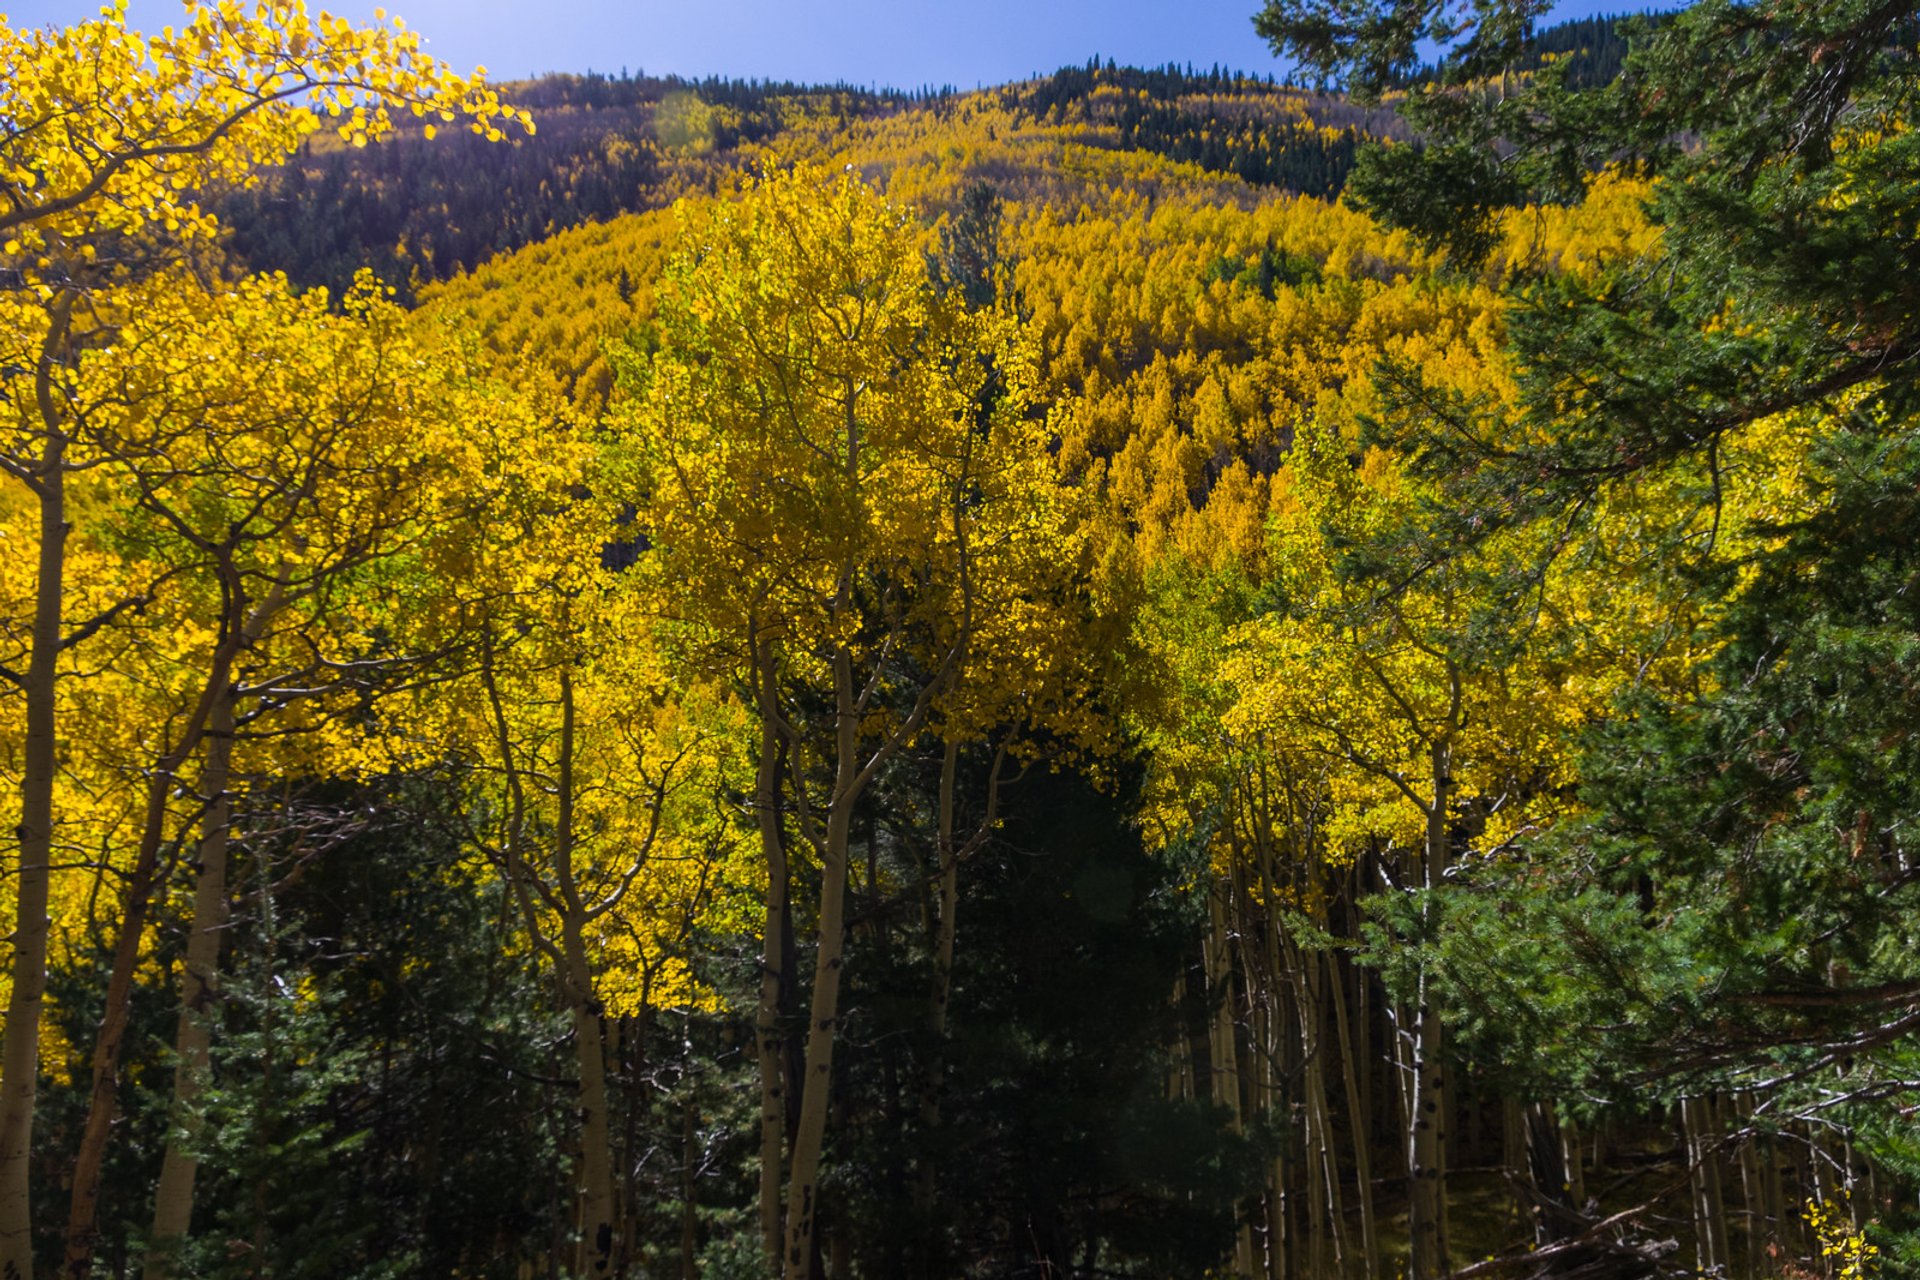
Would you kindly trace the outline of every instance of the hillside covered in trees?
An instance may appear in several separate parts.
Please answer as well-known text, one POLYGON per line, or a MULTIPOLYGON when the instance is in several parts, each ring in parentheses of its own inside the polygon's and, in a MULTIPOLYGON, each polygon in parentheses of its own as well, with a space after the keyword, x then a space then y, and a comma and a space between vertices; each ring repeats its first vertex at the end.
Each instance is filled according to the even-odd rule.
POLYGON ((1538 5, 1279 0, 1248 14, 1299 83, 1208 68, 1086 65, 970 93, 580 75, 495 87, 432 60, 403 24, 356 25, 281 1, 199 5, 163 36, 129 33, 120 9, 64 30, 0 32, 0 826, 15 833, 0 866, 0 1274, 36 1276, 891 1280, 1058 1278, 1862 1280, 1920 1274, 1920 446, 1920 201, 1911 5, 1707 0, 1672 16, 1533 28, 1538 5))
POLYGON ((428 138, 405 123, 379 148, 355 149, 322 134, 252 188, 229 196, 220 207, 236 260, 255 270, 284 270, 299 283, 343 287, 368 266, 408 299, 419 284, 440 281, 576 226, 665 207, 685 195, 709 195, 763 161, 893 122, 919 122, 998 107, 1008 133, 1047 125, 1072 134, 1084 146, 1167 156, 1292 193, 1330 196, 1341 187, 1359 137, 1396 131, 1391 111, 1357 110, 1335 96, 1309 94, 1245 75, 1170 66, 1143 72, 1094 61, 1043 79, 985 93, 963 94, 949 87, 910 94, 844 86, 598 75, 559 75, 505 87, 514 102, 538 114, 539 133, 499 148, 472 134, 428 138))

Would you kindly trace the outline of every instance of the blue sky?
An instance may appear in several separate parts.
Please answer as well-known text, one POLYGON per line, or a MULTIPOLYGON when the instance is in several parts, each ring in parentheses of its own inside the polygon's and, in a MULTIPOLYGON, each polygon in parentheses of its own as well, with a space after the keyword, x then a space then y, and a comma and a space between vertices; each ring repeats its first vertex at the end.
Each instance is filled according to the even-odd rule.
MULTIPOLYGON (((386 7, 428 38, 430 51, 463 71, 484 64, 496 81, 548 71, 621 71, 889 84, 904 88, 950 83, 964 88, 1016 79, 1098 55, 1129 64, 1215 63, 1264 74, 1278 66, 1250 26, 1258 0, 432 0, 388 0, 386 7)), ((101 0, 0 0, 0 11, 16 26, 68 23, 94 16, 101 0)), ((131 0, 132 25, 145 30, 174 21, 180 10, 172 0, 131 0)), ((1559 17, 1616 11, 1628 5, 1565 0, 1559 17)), ((325 7, 352 16, 369 17, 378 0, 336 0, 325 7)))

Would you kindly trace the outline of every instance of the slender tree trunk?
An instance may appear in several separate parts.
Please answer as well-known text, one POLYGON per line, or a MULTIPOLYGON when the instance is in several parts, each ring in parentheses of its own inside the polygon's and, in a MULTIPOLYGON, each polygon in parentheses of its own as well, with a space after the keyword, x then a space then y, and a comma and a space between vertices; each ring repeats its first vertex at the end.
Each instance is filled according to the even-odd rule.
POLYGON ((1328 1137, 1324 1128, 1324 1117, 1316 1102, 1319 1068, 1316 1056, 1308 1046, 1308 1009, 1302 1000, 1297 1030, 1301 1038, 1301 1092, 1304 1147, 1303 1160, 1306 1182, 1303 1204, 1307 1219, 1306 1251, 1301 1261, 1308 1275, 1319 1277, 1335 1274, 1327 1259, 1327 1217, 1329 1189, 1326 1185, 1325 1156, 1328 1137))
POLYGON ((1529 1196, 1528 1208, 1534 1243, 1542 1247, 1559 1242, 1572 1234, 1571 1210, 1576 1207, 1571 1197, 1571 1180, 1563 1131, 1550 1102, 1531 1102, 1520 1109, 1529 1196))
MULTIPOLYGON (((1253 823, 1251 832, 1266 902, 1260 933, 1265 1030, 1262 1043, 1264 1112, 1269 1119, 1284 1122, 1289 1115, 1287 1056, 1289 1052, 1287 983, 1282 928, 1275 909, 1281 891, 1273 849, 1264 820, 1253 823)), ((1270 1280, 1286 1280, 1299 1271, 1289 1178, 1291 1172, 1283 1152, 1277 1150, 1269 1167, 1267 1205, 1268 1233, 1268 1271, 1270 1280)), ((1268 813, 1263 776, 1261 813, 1268 813)))
MULTIPOLYGON (((1760 1185, 1764 1236, 1763 1245, 1777 1243, 1783 1246, 1787 1243, 1790 1226, 1781 1174, 1781 1156, 1779 1146, 1775 1138, 1769 1136, 1759 1140, 1760 1185)), ((1748 1112, 1750 1116, 1753 1103, 1749 1099, 1748 1112)))
POLYGON ((165 1280, 172 1273, 175 1256, 190 1227, 199 1160, 196 1148, 201 1128, 198 1103, 211 1074, 210 1046, 219 982, 219 954, 228 919, 228 865, 231 801, 228 793, 235 721, 231 688, 217 700, 210 717, 203 785, 207 807, 198 854, 193 912, 181 982, 182 1001, 177 1020, 172 1120, 155 1197, 150 1249, 144 1272, 147 1280, 165 1280))
POLYGON ((1413 1280, 1437 1280, 1447 1272, 1444 1224, 1445 1190, 1443 1128, 1446 1116, 1446 1093, 1442 1076, 1443 1029, 1422 984, 1420 1004, 1414 1015, 1411 1101, 1413 1112, 1408 1151, 1413 1280))
MULTIPOLYGON (((959 549, 958 577, 966 611, 958 621, 958 636, 939 669, 921 689, 913 709, 863 762, 861 725, 877 683, 862 693, 856 685, 854 653, 837 642, 831 660, 834 706, 833 780, 822 831, 802 792, 798 816, 822 864, 814 984, 805 1040, 804 1067, 787 1181, 784 1273, 788 1280, 812 1280, 818 1265, 821 1160, 832 1089, 832 1066, 838 1031, 839 991, 844 958, 851 825, 860 795, 886 761, 923 726, 934 697, 960 670, 970 629, 971 585, 963 512, 966 484, 954 488, 952 512, 959 549)), ((858 404, 862 389, 850 374, 844 380, 845 453, 843 477, 847 494, 860 493, 862 430, 858 404)), ((829 618, 835 626, 856 618, 857 565, 849 558, 841 567, 829 618)), ((783 725, 772 667, 762 659, 761 721, 783 725)))
POLYGON ((698 1152, 696 1107, 691 1097, 683 1105, 680 1246, 680 1262, 681 1280, 698 1280, 697 1253, 698 1225, 697 1196, 697 1180, 698 1152))
POLYGON ((1534 1211, 1530 1195, 1529 1168, 1526 1146, 1526 1125, 1524 1104, 1510 1095, 1501 1099, 1502 1170, 1511 1190, 1514 1213, 1513 1227, 1516 1232, 1533 1233, 1534 1211))
POLYGON ((1563 1161, 1567 1179, 1566 1192, 1568 1205, 1577 1212, 1584 1213, 1588 1197, 1586 1187, 1584 1162, 1580 1129, 1573 1120, 1562 1118, 1560 1126, 1560 1136, 1563 1161))
MULTIPOLYGON (((839 994, 844 958, 851 826, 860 794, 883 762, 923 716, 933 690, 924 690, 918 709, 905 725, 863 765, 859 755, 862 706, 855 684, 852 654, 842 647, 832 658, 835 704, 834 780, 822 831, 802 812, 821 862, 821 893, 818 912, 814 981, 805 1044, 804 1070, 786 1194, 787 1227, 784 1262, 785 1280, 814 1280, 819 1249, 820 1168, 833 1079, 832 1067, 838 1031, 839 994)), ((851 572, 842 575, 840 607, 845 608, 851 593, 851 572)), ((851 419, 852 396, 848 396, 850 440, 858 440, 851 419)), ((850 444, 849 469, 853 473, 855 452, 850 444)))
MULTIPOLYGON (((638 1165, 641 1118, 648 1100, 647 1053, 652 984, 650 978, 643 979, 636 1014, 615 1021, 609 1060, 620 1065, 615 1084, 624 1093, 626 1104, 621 1139, 614 1151, 616 1199, 614 1210, 618 1227, 617 1238, 619 1250, 614 1259, 615 1273, 625 1276, 643 1262, 642 1197, 638 1165)), ((693 1105, 690 1099, 687 1108, 691 1116, 693 1105)))
MULTIPOLYGON (((1210 1098, 1228 1109, 1231 1129, 1237 1133, 1243 1129, 1243 1106, 1236 1023, 1237 1009, 1232 972, 1232 939, 1235 933, 1230 924, 1230 904, 1235 896, 1232 878, 1215 879, 1209 894, 1209 929, 1205 958, 1208 997, 1210 1080, 1210 1098)), ((1236 1222, 1234 1276, 1245 1277, 1253 1275, 1251 1229, 1242 1202, 1234 1205, 1236 1222)))
POLYGON ((570 670, 563 666, 559 673, 562 718, 558 760, 554 866, 562 907, 562 947, 565 969, 562 980, 571 1010, 579 1078, 579 1134, 582 1155, 579 1182, 579 1232, 575 1271, 581 1277, 608 1277, 618 1251, 605 1045, 602 1024, 603 1009, 597 997, 584 934, 589 910, 581 898, 572 860, 575 844, 575 700, 570 670))
POLYGON ((224 690, 230 678, 232 654, 229 650, 216 659, 215 668, 198 706, 189 714, 179 742, 157 765, 148 783, 139 846, 123 892, 116 945, 91 1061, 91 1085, 88 1110, 74 1164, 63 1270, 71 1280, 86 1280, 91 1271, 102 1173, 117 1105, 118 1067, 130 1016, 132 991, 148 918, 159 879, 159 853, 165 838, 169 802, 180 767, 198 746, 216 690, 224 690))
POLYGON ((928 1012, 928 1021, 933 1050, 927 1073, 921 1108, 923 1124, 930 1129, 939 1124, 943 1070, 942 1049, 948 1029, 948 1013, 957 930, 958 851, 954 835, 956 778, 959 752, 958 743, 950 742, 945 745, 939 789, 938 842, 939 872, 938 914, 928 1012))
POLYGON ((27 723, 18 845, 13 965, 3 1048, 0 1052, 0 1274, 8 1280, 32 1280, 31 1222, 29 1216, 29 1163, 35 1104, 49 928, 49 894, 53 833, 52 797, 56 771, 56 673, 60 642, 65 536, 63 475, 57 462, 44 478, 51 494, 43 495, 37 600, 25 694, 27 723))
POLYGON ((103 1011, 94 1044, 89 1107, 73 1169, 63 1268, 70 1280, 84 1280, 91 1270, 101 1181, 112 1123, 117 1107, 118 1067, 131 1012, 132 989, 148 917, 160 879, 159 853, 165 838, 169 800, 181 769, 198 749, 219 706, 226 703, 231 717, 233 669, 239 655, 258 641, 285 600, 285 577, 281 577, 254 609, 247 609, 244 587, 226 549, 214 552, 224 598, 221 635, 210 657, 207 676, 181 726, 176 744, 157 762, 148 780, 140 841, 122 897, 122 910, 103 1011))
POLYGON ((53 836, 53 796, 57 770, 57 682, 63 623, 65 551, 69 531, 65 491, 67 438, 51 384, 52 365, 66 341, 72 298, 55 305, 36 376, 36 394, 47 441, 32 481, 40 512, 34 615, 24 687, 25 732, 15 890, 12 972, 0 1066, 0 1280, 33 1280, 30 1162, 49 933, 49 905, 53 836))
MULTIPOLYGON (((1382 1123, 1385 1108, 1376 1073, 1379 1011, 1377 1007, 1376 986, 1370 975, 1355 966, 1353 976, 1357 994, 1354 1062, 1358 1087, 1367 1119, 1366 1126, 1371 1145, 1372 1136, 1388 1130, 1388 1126, 1382 1123)), ((1356 937, 1360 935, 1358 902, 1363 882, 1363 864, 1373 855, 1363 854, 1350 873, 1347 901, 1347 934, 1356 937)), ((1369 1162, 1375 1149, 1369 1145, 1369 1162)))
POLYGON ((1324 991, 1318 980, 1321 968, 1311 954, 1297 945, 1289 948, 1289 960, 1299 1015, 1302 1099, 1304 1104, 1310 1193, 1312 1266, 1314 1275, 1336 1275, 1344 1273, 1349 1250, 1344 1229, 1344 1210, 1339 1184, 1339 1168, 1325 1086, 1324 991))
POLYGON ((848 839, 852 812, 851 797, 837 800, 829 814, 822 864, 822 875, 814 985, 808 1022, 798 1129, 793 1148, 787 1200, 788 1219, 784 1274, 788 1280, 811 1280, 819 1215, 819 1178, 837 1032, 839 990, 844 958, 848 839))
POLYGON ((1724 1202, 1718 1157, 1714 1150, 1715 1129, 1706 1099, 1695 1097, 1682 1100, 1681 1116, 1688 1158, 1692 1168, 1691 1184, 1694 1208, 1698 1270, 1705 1275, 1724 1275, 1727 1271, 1729 1250, 1725 1223, 1724 1202))
POLYGON ((1347 1099, 1361 1221, 1360 1261, 1362 1274, 1370 1278, 1379 1273, 1379 1242, 1372 1185, 1370 1143, 1369 1104, 1356 1075, 1355 1050, 1346 1005, 1344 984, 1340 981, 1338 960, 1331 951, 1325 955, 1328 982, 1334 993, 1333 1004, 1345 1095, 1347 1099))
POLYGON ((789 1069, 783 999, 791 924, 789 895, 790 881, 780 803, 783 752, 771 704, 774 676, 770 657, 763 657, 756 677, 762 686, 762 737, 756 783, 756 808, 768 878, 761 970, 755 1024, 760 1096, 759 1222, 763 1252, 770 1266, 780 1256, 784 1231, 782 1210, 783 1150, 787 1130, 789 1069))
MULTIPOLYGON (((1412 1280, 1438 1280, 1447 1273, 1449 1252, 1446 1225, 1446 1130, 1451 1120, 1444 1064, 1444 1026, 1428 990, 1429 976, 1423 972, 1419 980, 1418 1004, 1414 1014, 1408 1154, 1412 1280)), ((1430 892, 1440 885, 1448 853, 1446 821, 1451 789, 1450 750, 1443 741, 1431 747, 1432 801, 1429 811, 1421 877, 1422 887, 1430 892)))
POLYGON ((579 1080, 579 1129, 582 1157, 578 1191, 580 1237, 576 1255, 575 1274, 587 1277, 610 1277, 616 1246, 609 1104, 601 1014, 598 1002, 592 998, 591 974, 580 974, 586 958, 575 929, 570 929, 567 941, 572 1016, 579 1080), (578 986, 584 975, 586 986, 578 986))
MULTIPOLYGON (((919 1113, 923 1141, 929 1141, 940 1126, 952 967, 957 933, 958 852, 954 832, 959 743, 949 740, 943 752, 938 801, 937 836, 938 879, 937 915, 934 923, 933 962, 928 1005, 929 1056, 923 1077, 919 1113)), ((936 1192, 934 1163, 922 1156, 915 1188, 915 1208, 925 1231, 930 1231, 936 1192)), ((923 1240, 917 1254, 921 1275, 925 1275, 931 1256, 930 1241, 923 1240)))
POLYGON ((1168 1099, 1176 1101, 1191 1099, 1195 1096, 1194 1083, 1195 1070, 1191 1040, 1187 1032, 1185 1013, 1188 995, 1186 974, 1184 967, 1176 974, 1170 1002, 1176 1013, 1177 1034, 1173 1050, 1173 1059, 1168 1068, 1167 1087, 1168 1099))

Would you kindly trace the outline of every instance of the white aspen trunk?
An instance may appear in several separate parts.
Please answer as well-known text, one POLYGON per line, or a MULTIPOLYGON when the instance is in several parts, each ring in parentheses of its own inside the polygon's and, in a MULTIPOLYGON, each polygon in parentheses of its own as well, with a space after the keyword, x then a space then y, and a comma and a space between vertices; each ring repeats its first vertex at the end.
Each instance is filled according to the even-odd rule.
POLYGON ((1423 985, 1420 1008, 1415 1012, 1411 1099, 1414 1113, 1408 1145, 1413 1280, 1439 1280, 1447 1271, 1443 1213, 1445 1193, 1443 1131, 1446 1097, 1439 1058, 1444 1049, 1441 1022, 1427 1001, 1423 985))
POLYGON ((1501 1103, 1502 1165, 1513 1191, 1514 1219, 1515 1230, 1532 1234, 1534 1229, 1534 1207, 1523 1189, 1529 1185, 1529 1167, 1526 1146, 1526 1122, 1524 1104, 1512 1097, 1503 1097, 1501 1103))
POLYGON ((178 743, 157 763, 148 781, 139 844, 121 898, 121 913, 103 1009, 92 1052, 89 1103, 73 1167, 63 1267, 70 1280, 86 1280, 92 1268, 101 1181, 117 1104, 118 1066, 131 1012, 131 997, 147 920, 158 883, 158 856, 166 834, 168 806, 180 768, 198 746, 214 702, 223 696, 230 680, 232 659, 244 641, 238 634, 221 643, 199 701, 185 719, 178 743))
POLYGON ((1187 997, 1186 977, 1184 969, 1176 975, 1171 1003, 1179 1015, 1173 1058, 1168 1077, 1168 1096, 1170 1100, 1178 1101, 1194 1098, 1194 1067, 1191 1041, 1186 1032, 1184 1013, 1187 997))
POLYGON ((74 1163, 63 1269, 74 1280, 85 1280, 91 1269, 101 1179, 117 1102, 118 1065, 129 1020, 133 982, 156 878, 158 851, 164 837, 167 801, 180 760, 170 759, 157 769, 148 787, 140 846, 121 901, 121 914, 101 1019, 97 1029, 91 1063, 92 1082, 87 1113, 74 1163))
POLYGON ((209 736, 202 784, 207 805, 198 852, 193 910, 181 983, 181 1006, 177 1018, 172 1118, 155 1197, 149 1256, 144 1267, 145 1280, 165 1280, 173 1273, 175 1257, 190 1228, 199 1160, 195 1150, 201 1130, 198 1102, 212 1076, 210 1050, 219 984, 219 954, 228 919, 228 870, 231 812, 229 789, 235 718, 231 688, 220 695, 209 718, 209 736))
POLYGON ((587 905, 581 900, 572 860, 575 844, 575 699, 570 670, 563 666, 559 673, 562 718, 558 760, 554 866, 562 908, 562 952, 565 968, 562 981, 571 1011, 579 1081, 579 1137, 581 1149, 575 1270, 580 1277, 608 1277, 618 1250, 602 1006, 596 996, 593 969, 586 950, 587 905))
POLYGON ((939 791, 938 838, 939 876, 938 915, 928 1019, 935 1049, 930 1063, 922 1105, 922 1118, 930 1127, 938 1124, 943 1073, 940 1049, 947 1033, 953 962, 957 933, 958 852, 954 836, 958 749, 957 743, 950 742, 945 745, 939 791))
POLYGON ((1570 1196, 1571 1179, 1566 1161, 1565 1135, 1550 1102, 1530 1102, 1518 1111, 1522 1121, 1527 1184, 1531 1189, 1527 1210, 1532 1220, 1532 1233, 1535 1244, 1542 1247, 1558 1242, 1569 1234, 1565 1210, 1574 1206, 1570 1196))
POLYGON ((1787 1244, 1790 1227, 1781 1170, 1781 1155, 1778 1143, 1773 1137, 1761 1139, 1760 1164, 1763 1223, 1766 1243, 1787 1244))
POLYGON ((770 658, 763 658, 757 678, 762 687, 762 736, 756 783, 756 810, 768 877, 762 959, 755 1022, 759 1091, 759 1222, 763 1252, 770 1266, 780 1255, 784 1229, 782 1210, 783 1150, 786 1135, 788 1070, 783 995, 790 923, 789 874, 779 801, 782 753, 771 703, 773 674, 770 658))
MULTIPOLYGON (((1446 1129, 1451 1120, 1444 1068, 1444 1026, 1428 992, 1428 974, 1421 974, 1410 1049, 1412 1074, 1408 1154, 1412 1280, 1438 1280, 1447 1273, 1449 1252, 1446 1225, 1446 1129)), ((1429 893, 1440 885, 1447 857, 1446 817, 1451 788, 1450 750, 1443 741, 1431 746, 1432 802, 1428 811, 1421 884, 1429 893)))
MULTIPOLYGON (((855 691, 851 653, 842 648, 834 654, 833 669, 836 698, 835 779, 818 848, 822 870, 814 983, 805 1044, 804 1069, 786 1198, 787 1224, 784 1263, 785 1280, 813 1280, 819 1216, 819 1175, 832 1082, 832 1066, 838 1027, 839 986, 844 964, 845 904, 848 887, 850 834, 855 805, 863 785, 858 755, 860 710, 855 691)), ((843 578, 842 597, 850 590, 848 578, 843 578)))
POLYGON ((1344 1271, 1348 1249, 1345 1235, 1338 1163, 1326 1097, 1323 1038, 1325 1019, 1317 963, 1309 959, 1308 953, 1296 946, 1287 950, 1298 1013, 1308 1173, 1310 1264, 1313 1275, 1336 1275, 1344 1271))
MULTIPOLYGON (((652 976, 643 977, 635 1014, 606 1023, 611 1033, 607 1057, 629 1093, 621 1137, 613 1148, 615 1198, 614 1213, 618 1227, 615 1275, 631 1275, 642 1262, 642 1212, 644 1205, 639 1182, 640 1120, 647 1096, 646 1054, 652 997, 652 976)), ((688 1103, 688 1124, 693 1124, 694 1108, 688 1103)))
MULTIPOLYGON (((1261 1116, 1273 1116, 1279 1111, 1278 1088, 1273 1056, 1276 1035, 1270 1001, 1263 997, 1254 1007, 1253 1028, 1257 1050, 1254 1056, 1256 1108, 1261 1116)), ((1269 1280, 1281 1280, 1285 1273, 1280 1198, 1284 1165, 1277 1156, 1265 1172, 1262 1205, 1264 1224, 1264 1255, 1265 1273, 1269 1280)))
MULTIPOLYGON (((1277 1108, 1273 1054, 1275 1043, 1274 993, 1270 989, 1267 955, 1268 913, 1246 911, 1251 895, 1243 891, 1236 903, 1243 913, 1234 932, 1248 1013, 1248 1053, 1243 1077, 1247 1085, 1247 1100, 1256 1119, 1263 1120, 1273 1115, 1277 1108)), ((1271 1165, 1265 1173, 1260 1201, 1261 1220, 1256 1243, 1255 1274, 1274 1280, 1280 1275, 1277 1193, 1271 1165)), ((1235 865, 1261 875, 1259 866, 1250 866, 1245 846, 1236 837, 1232 852, 1235 865)))
MULTIPOLYGON (((1266 1088, 1265 1112, 1271 1117, 1285 1117, 1288 1113, 1286 1061, 1290 1039, 1287 1033, 1288 986, 1282 928, 1271 905, 1280 890, 1271 843, 1258 826, 1254 833, 1263 888, 1270 905, 1263 915, 1262 940, 1265 977, 1266 1036, 1262 1055, 1266 1088)), ((1271 1169, 1268 1210, 1269 1224, 1269 1272, 1272 1277, 1289 1278, 1299 1271, 1292 1199, 1288 1182, 1289 1169, 1283 1155, 1276 1154, 1271 1169)))
MULTIPOLYGON (((1741 1179, 1747 1264, 1744 1270, 1749 1275, 1757 1274, 1761 1259, 1766 1256, 1767 1232, 1767 1202, 1758 1143, 1754 1137, 1746 1136, 1738 1145, 1738 1157, 1741 1179)), ((1751 1095, 1735 1094, 1728 1100, 1732 1120, 1744 1128, 1751 1116, 1751 1095)))
POLYGON ((1346 1231, 1344 1197, 1341 1188, 1339 1162, 1327 1096, 1326 1077, 1325 1012, 1326 990, 1321 983, 1321 966, 1303 952, 1298 956, 1310 1001, 1313 1032, 1314 1055, 1310 1063, 1309 1094, 1310 1104, 1317 1112, 1321 1136, 1319 1156, 1322 1166, 1335 1272, 1345 1274, 1351 1251, 1346 1231))
POLYGON ((244 610, 244 592, 230 558, 217 561, 231 612, 211 656, 206 679, 178 731, 178 741, 156 762, 148 781, 140 839, 121 899, 121 915, 102 1013, 92 1052, 89 1106, 73 1166, 63 1268, 70 1280, 84 1280, 91 1273, 102 1175, 117 1102, 118 1071, 124 1038, 129 1024, 134 980, 147 920, 159 882, 159 852, 166 834, 169 801, 182 766, 196 753, 219 704, 232 700, 233 666, 239 654, 258 641, 285 599, 283 577, 253 611, 244 610))
POLYGON ((1575 1210, 1583 1213, 1587 1198, 1581 1135, 1578 1126, 1571 1120, 1562 1118, 1560 1129, 1563 1166, 1566 1172, 1568 1203, 1575 1210))
POLYGON ((1692 1166, 1691 1182, 1696 1231, 1696 1254, 1698 1271, 1707 1276, 1726 1275, 1729 1250, 1725 1228, 1723 1197, 1717 1156, 1713 1152, 1714 1131, 1709 1108, 1703 1098, 1687 1098, 1681 1102, 1681 1117, 1689 1161, 1692 1166))
POLYGON ((680 1280, 698 1280, 697 1251, 697 1233, 698 1217, 696 1193, 697 1189, 695 1172, 698 1158, 696 1113, 693 1101, 689 1099, 683 1107, 680 1244, 680 1280))
POLYGON ((580 967, 586 954, 575 945, 577 938, 568 938, 568 949, 575 1049, 580 1082, 578 1121, 582 1157, 578 1188, 578 1238, 574 1266, 576 1276, 605 1277, 612 1275, 612 1262, 617 1246, 604 1037, 598 1003, 591 998, 591 976, 585 974, 587 998, 579 996, 580 967))
POLYGON ((803 1082, 788 1185, 784 1274, 787 1280, 813 1280, 814 1246, 819 1214, 819 1177, 837 1032, 839 985, 843 968, 845 932, 844 911, 848 872, 847 853, 852 804, 837 802, 829 816, 825 848, 822 852, 822 877, 815 976, 807 1031, 803 1082))
POLYGON ((48 949, 50 870, 53 836, 53 794, 56 771, 56 676, 61 637, 65 537, 64 472, 56 452, 49 450, 54 460, 44 474, 36 606, 25 689, 26 721, 15 890, 12 974, 0 1067, 0 1274, 11 1280, 32 1280, 33 1270, 29 1208, 29 1169, 48 949))
MULTIPOLYGON (((1357 994, 1357 1022, 1354 1028, 1354 1062, 1357 1087, 1360 1093, 1369 1137, 1380 1128, 1382 1098, 1376 1088, 1376 1063, 1378 1056, 1375 1045, 1377 1026, 1375 986, 1367 975, 1356 968, 1353 979, 1357 994)), ((1360 864, 1367 855, 1363 855, 1352 873, 1352 894, 1348 904, 1348 936, 1359 936, 1358 911, 1354 904, 1360 896, 1360 864)))
MULTIPOLYGON (((919 1110, 923 1134, 931 1135, 939 1127, 944 1079, 944 1058, 957 923, 958 852, 955 841, 955 811, 959 746, 950 740, 944 747, 939 787, 937 828, 938 896, 934 926, 933 964, 927 1013, 930 1052, 924 1075, 919 1110)), ((937 1190, 933 1162, 922 1159, 915 1188, 916 1209, 924 1221, 932 1212, 937 1190)))

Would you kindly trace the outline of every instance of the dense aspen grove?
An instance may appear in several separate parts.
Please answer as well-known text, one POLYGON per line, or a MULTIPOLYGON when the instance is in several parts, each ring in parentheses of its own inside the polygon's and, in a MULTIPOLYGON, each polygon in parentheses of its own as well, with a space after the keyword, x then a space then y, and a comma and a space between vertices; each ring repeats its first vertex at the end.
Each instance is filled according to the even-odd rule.
POLYGON ((1868 0, 1705 0, 1670 16, 1535 28, 1536 0, 1275 0, 1248 16, 1295 76, 1090 62, 1006 87, 894 91, 584 74, 496 88, 432 60, 400 20, 361 26, 284 1, 190 0, 178 26, 136 35, 121 1, 67 30, 0 28, 0 741, 5 1014, 0 1049, 0 1276, 758 1280, 1112 1277, 1852 1280, 1920 1273, 1920 258, 1914 6, 1868 0))

